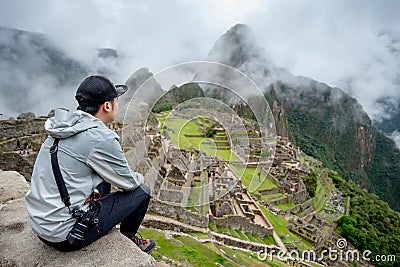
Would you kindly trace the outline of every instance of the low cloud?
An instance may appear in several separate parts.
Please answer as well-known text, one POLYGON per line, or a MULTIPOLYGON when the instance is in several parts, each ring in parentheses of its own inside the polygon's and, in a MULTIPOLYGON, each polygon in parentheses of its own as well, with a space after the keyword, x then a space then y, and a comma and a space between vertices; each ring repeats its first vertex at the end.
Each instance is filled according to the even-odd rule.
POLYGON ((60 0, 26 1, 3 0, 0 4, 0 25, 31 31, 44 33, 54 43, 74 59, 78 59, 88 66, 93 66, 98 48, 109 47, 125 53, 127 59, 122 63, 116 64, 113 76, 119 80, 126 80, 133 72, 141 67, 148 67, 154 74, 175 63, 204 59, 219 36, 236 23, 245 23, 252 29, 258 42, 275 65, 284 67, 294 74, 306 76, 325 83, 342 88, 358 99, 370 116, 379 121, 385 114, 385 109, 375 101, 383 97, 400 99, 399 81, 400 65, 399 51, 400 29, 400 3, 396 1, 334 1, 322 0, 317 3, 304 0, 296 1, 266 1, 252 0, 244 4, 240 1, 166 1, 108 1, 104 0, 72 1, 60 0))
POLYGON ((390 137, 394 140, 398 148, 400 149, 400 132, 398 131, 394 131, 391 135, 390 137))

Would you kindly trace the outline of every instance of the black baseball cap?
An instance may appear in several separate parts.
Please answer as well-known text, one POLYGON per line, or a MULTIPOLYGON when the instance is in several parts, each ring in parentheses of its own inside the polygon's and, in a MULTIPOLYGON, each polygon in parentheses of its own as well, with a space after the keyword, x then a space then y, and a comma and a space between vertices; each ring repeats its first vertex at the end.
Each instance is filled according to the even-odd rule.
POLYGON ((80 106, 89 107, 95 107, 100 105, 107 101, 113 100, 115 98, 120 96, 125 93, 129 88, 125 85, 115 85, 108 79, 102 76, 96 75, 87 77, 79 86, 76 93, 75 98, 78 102, 80 106))

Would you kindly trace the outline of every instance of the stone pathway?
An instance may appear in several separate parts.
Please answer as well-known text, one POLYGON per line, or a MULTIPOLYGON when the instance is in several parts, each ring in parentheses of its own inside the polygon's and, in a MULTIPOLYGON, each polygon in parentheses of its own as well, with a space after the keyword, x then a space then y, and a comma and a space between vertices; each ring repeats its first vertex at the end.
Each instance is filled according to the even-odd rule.
POLYGON ((276 243, 280 248, 280 249, 285 251, 287 250, 284 244, 281 240, 279 236, 276 233, 274 229, 273 231, 273 237, 276 243))
POLYGON ((171 218, 164 217, 150 214, 146 214, 144 221, 157 221, 165 223, 182 227, 188 229, 192 230, 194 232, 208 233, 210 229, 194 226, 175 220, 171 218))

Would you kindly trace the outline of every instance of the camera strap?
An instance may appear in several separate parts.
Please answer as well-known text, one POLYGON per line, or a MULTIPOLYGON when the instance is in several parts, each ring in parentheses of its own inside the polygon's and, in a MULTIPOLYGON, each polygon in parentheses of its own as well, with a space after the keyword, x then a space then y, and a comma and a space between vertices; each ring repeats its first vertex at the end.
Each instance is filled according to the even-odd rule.
POLYGON ((50 148, 51 160, 52 169, 60 195, 62 201, 69 210, 70 210, 70 205, 71 205, 69 193, 68 192, 64 181, 61 172, 58 161, 57 150, 58 152, 58 146, 60 139, 56 137, 53 144, 50 148))

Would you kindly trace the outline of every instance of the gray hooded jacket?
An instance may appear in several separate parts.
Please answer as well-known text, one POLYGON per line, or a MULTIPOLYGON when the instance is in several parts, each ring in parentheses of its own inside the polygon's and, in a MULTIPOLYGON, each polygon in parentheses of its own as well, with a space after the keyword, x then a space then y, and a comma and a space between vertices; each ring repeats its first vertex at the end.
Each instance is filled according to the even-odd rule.
POLYGON ((76 111, 68 114, 59 120, 54 117, 48 119, 45 124, 45 129, 49 136, 42 145, 37 157, 34 167, 31 180, 31 188, 25 197, 27 210, 30 217, 30 221, 33 231, 42 238, 52 242, 60 242, 66 240, 66 236, 71 230, 75 221, 71 216, 61 199, 52 170, 49 150, 53 143, 55 138, 61 138, 57 154, 62 175, 71 199, 71 207, 78 205, 83 209, 88 208, 84 204, 85 200, 100 182, 105 181, 125 190, 132 190, 143 183, 143 176, 138 173, 132 172, 129 166, 121 148, 118 135, 106 127, 104 123, 90 114, 80 111, 76 111))

